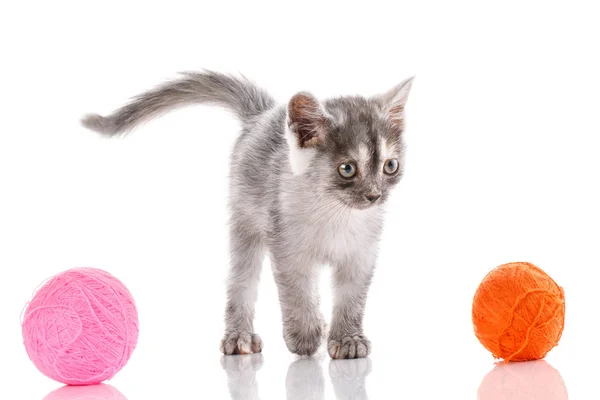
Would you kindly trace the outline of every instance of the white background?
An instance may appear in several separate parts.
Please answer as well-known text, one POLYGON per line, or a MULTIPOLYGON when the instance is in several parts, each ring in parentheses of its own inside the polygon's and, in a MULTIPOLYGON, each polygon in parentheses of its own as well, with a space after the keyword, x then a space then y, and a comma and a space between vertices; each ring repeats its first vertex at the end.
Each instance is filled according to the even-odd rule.
MULTIPOLYGON (((112 272, 128 286, 138 303, 141 327, 139 345, 129 364, 109 383, 130 399, 229 398, 228 382, 217 347, 223 330, 224 288, 228 259, 226 192, 228 157, 239 125, 225 111, 195 106, 151 122, 124 139, 107 140, 79 126, 79 117, 88 112, 108 113, 136 94, 182 71, 203 68, 245 74, 284 102, 296 91, 309 90, 321 97, 349 94, 373 95, 413 74, 417 76, 408 106, 406 175, 389 204, 378 269, 369 297, 365 329, 373 343, 372 372, 364 379, 365 363, 331 365, 327 356, 294 364, 282 340, 278 300, 269 267, 265 265, 257 308, 256 329, 265 342, 262 367, 254 379, 251 358, 225 360, 234 387, 238 381, 244 398, 271 399, 347 398, 333 389, 336 382, 347 389, 366 382, 366 390, 354 398, 475 399, 484 376, 494 367, 493 359, 472 334, 470 301, 481 279, 492 268, 508 261, 525 260, 541 266, 565 289, 567 300, 566 328, 561 343, 546 359, 563 377, 571 399, 598 398, 599 311, 597 270, 600 266, 599 241, 600 104, 599 15, 590 2, 430 2, 293 2, 173 1, 110 1, 96 2, 3 2, 0 8, 0 84, 0 398, 40 399, 61 386, 38 373, 22 347, 19 314, 40 282, 70 267, 93 266, 112 272), (296 382, 311 384, 298 393, 296 382)), ((527 382, 531 368, 501 369, 485 386, 503 400, 502 386, 527 382)), ((535 368, 539 385, 557 385, 556 374, 543 364, 535 368)), ((322 284, 323 308, 329 316, 330 292, 326 270, 322 284)))

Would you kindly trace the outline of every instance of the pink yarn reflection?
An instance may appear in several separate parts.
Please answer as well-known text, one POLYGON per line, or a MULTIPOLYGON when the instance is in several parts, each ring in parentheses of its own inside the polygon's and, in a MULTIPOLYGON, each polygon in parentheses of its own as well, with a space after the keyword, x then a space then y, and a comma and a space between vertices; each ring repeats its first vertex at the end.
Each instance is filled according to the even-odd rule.
POLYGON ((125 396, 112 386, 104 384, 98 384, 100 385, 82 386, 64 386, 52 392, 45 397, 44 400, 127 400, 125 396))
POLYGON ((504 363, 498 363, 494 369, 483 379, 478 391, 478 400, 503 400, 507 399, 516 400, 568 400, 568 394, 564 381, 559 372, 545 361, 541 360, 540 361, 504 363))

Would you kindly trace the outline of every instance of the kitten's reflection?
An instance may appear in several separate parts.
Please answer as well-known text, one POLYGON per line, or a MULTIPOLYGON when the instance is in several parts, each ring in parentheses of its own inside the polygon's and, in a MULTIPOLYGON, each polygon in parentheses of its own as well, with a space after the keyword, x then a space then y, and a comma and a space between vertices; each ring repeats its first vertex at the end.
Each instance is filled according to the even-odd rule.
POLYGON ((286 377, 286 400, 324 400, 325 384, 322 367, 322 361, 314 358, 302 358, 293 362, 289 365, 286 377))
POLYGON ((539 361, 512 363, 498 363, 494 369, 483 379, 478 391, 478 400, 499 400, 503 399, 526 400, 568 400, 568 395, 567 390, 564 382, 559 372, 543 360, 539 361))
MULTIPOLYGON (((289 365, 285 382, 287 400, 323 400, 325 396, 325 381, 321 359, 309 357, 297 359, 289 365)), ((259 400, 256 372, 262 367, 264 357, 260 354, 254 354, 231 356, 223 356, 220 361, 227 375, 229 392, 232 400, 259 400)), ((339 360, 329 360, 329 374, 337 400, 368 400, 364 382, 371 369, 371 359, 363 359, 339 360)))
POLYGON ((346 399, 368 400, 365 381, 367 376, 371 371, 372 367, 370 358, 362 358, 360 359, 336 360, 331 360, 329 364, 329 372, 337 400, 346 399))
MULTIPOLYGON (((371 371, 371 360, 368 358, 360 359, 336 360, 329 360, 329 373, 335 395, 337 400, 368 400, 365 384, 366 377, 371 371)), ((299 359, 290 364, 286 379, 286 384, 287 400, 320 400, 324 399, 325 387, 321 361, 313 358, 306 358, 304 359, 299 359)))
POLYGON ((227 375, 228 384, 231 400, 258 400, 258 387, 256 379, 256 372, 263 366, 263 357, 261 353, 238 355, 232 355, 222 356, 221 360, 221 364, 227 375))
POLYGON ((84 386, 64 386, 52 392, 45 397, 44 400, 126 400, 126 397, 113 387, 109 385, 101 384, 100 385, 84 386))

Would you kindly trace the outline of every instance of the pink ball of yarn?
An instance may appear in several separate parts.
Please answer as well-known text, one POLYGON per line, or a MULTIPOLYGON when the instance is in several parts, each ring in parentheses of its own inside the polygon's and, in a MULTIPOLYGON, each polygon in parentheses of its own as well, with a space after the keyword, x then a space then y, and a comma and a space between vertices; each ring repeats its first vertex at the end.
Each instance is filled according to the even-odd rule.
POLYGON ((99 383, 111 378, 125 366, 137 344, 138 334, 138 316, 134 300, 125 286, 118 280, 107 272, 91 268, 76 268, 64 272, 52 278, 39 289, 25 310, 22 326, 23 339, 28 355, 35 365, 43 374, 56 381, 70 385, 90 385, 99 383))

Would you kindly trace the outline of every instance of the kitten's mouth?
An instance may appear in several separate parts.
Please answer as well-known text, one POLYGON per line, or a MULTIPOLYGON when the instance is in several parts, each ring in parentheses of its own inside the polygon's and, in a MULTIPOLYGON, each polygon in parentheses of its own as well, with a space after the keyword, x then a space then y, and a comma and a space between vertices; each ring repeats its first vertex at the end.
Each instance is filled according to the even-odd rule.
POLYGON ((342 204, 346 205, 349 209, 364 210, 374 208, 382 204, 382 200, 383 199, 379 198, 373 201, 367 200, 367 199, 355 201, 349 201, 339 196, 338 199, 342 204))
POLYGON ((351 204, 351 207, 356 209, 363 210, 372 208, 376 207, 382 203, 379 201, 372 201, 374 202, 368 201, 361 201, 363 202, 358 202, 351 204))

